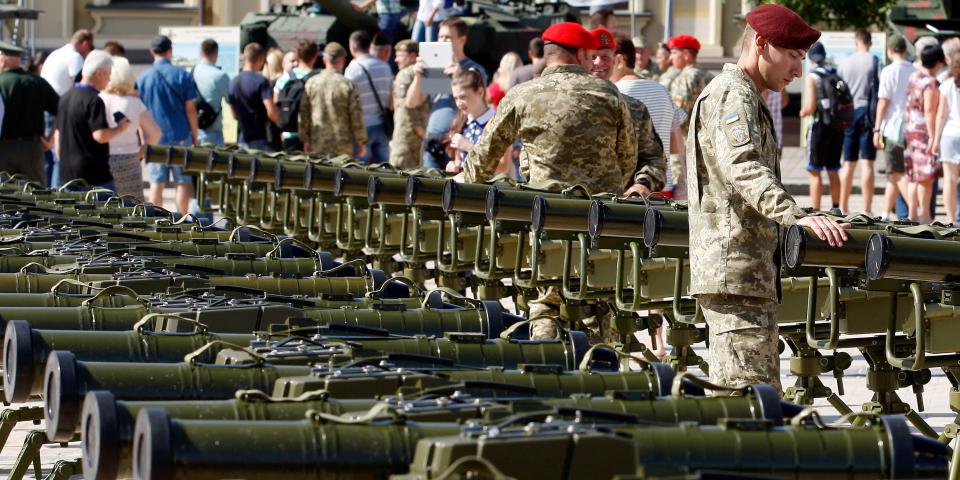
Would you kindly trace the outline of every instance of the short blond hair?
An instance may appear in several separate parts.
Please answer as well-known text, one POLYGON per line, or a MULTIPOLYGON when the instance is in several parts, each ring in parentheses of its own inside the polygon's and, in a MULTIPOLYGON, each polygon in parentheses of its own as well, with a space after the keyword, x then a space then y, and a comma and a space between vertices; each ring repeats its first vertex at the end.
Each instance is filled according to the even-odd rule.
POLYGON ((105 90, 105 92, 123 96, 129 95, 133 93, 135 88, 135 78, 128 59, 121 57, 113 57, 113 66, 109 82, 105 90))

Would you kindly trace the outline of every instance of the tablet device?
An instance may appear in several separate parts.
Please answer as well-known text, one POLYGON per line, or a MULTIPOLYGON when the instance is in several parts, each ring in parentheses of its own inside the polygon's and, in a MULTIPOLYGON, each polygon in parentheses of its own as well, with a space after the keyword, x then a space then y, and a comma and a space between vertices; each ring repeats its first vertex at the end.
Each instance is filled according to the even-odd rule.
POLYGON ((419 42, 419 57, 425 67, 425 71, 422 85, 422 89, 425 94, 431 96, 437 94, 445 94, 451 92, 450 77, 443 74, 443 69, 448 65, 453 63, 453 55, 452 44, 448 42, 419 42))

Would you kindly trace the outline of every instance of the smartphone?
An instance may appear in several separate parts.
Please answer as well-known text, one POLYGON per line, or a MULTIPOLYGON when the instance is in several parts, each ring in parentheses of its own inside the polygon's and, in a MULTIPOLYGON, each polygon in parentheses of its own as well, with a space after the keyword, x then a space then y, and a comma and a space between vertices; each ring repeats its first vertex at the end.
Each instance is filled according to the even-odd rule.
POLYGON ((119 124, 122 120, 126 118, 123 112, 118 111, 113 113, 113 116, 115 123, 119 124))

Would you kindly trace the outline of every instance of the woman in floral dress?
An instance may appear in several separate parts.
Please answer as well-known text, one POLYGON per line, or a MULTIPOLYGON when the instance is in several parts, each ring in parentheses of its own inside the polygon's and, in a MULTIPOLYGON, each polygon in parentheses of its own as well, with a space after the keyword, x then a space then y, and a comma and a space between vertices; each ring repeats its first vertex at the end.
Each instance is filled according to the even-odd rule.
POLYGON ((933 181, 938 172, 938 165, 936 157, 930 153, 930 136, 935 130, 935 121, 939 97, 939 86, 935 77, 938 71, 944 64, 944 54, 940 45, 930 45, 920 52, 921 68, 910 76, 907 86, 907 101, 906 118, 904 124, 904 139, 906 147, 904 152, 905 174, 908 180, 907 199, 910 220, 922 223, 932 222, 932 215, 929 209, 933 188, 933 181))

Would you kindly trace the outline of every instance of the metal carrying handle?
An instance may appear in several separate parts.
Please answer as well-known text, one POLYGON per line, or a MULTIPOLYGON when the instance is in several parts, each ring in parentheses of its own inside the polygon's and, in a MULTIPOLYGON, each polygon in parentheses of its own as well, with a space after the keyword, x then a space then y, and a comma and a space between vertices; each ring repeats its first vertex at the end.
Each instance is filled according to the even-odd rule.
POLYGON ((364 260, 360 259, 353 259, 331 268, 327 270, 318 270, 314 272, 315 276, 325 277, 330 275, 331 273, 335 273, 348 267, 354 267, 360 276, 366 276, 369 271, 364 260))
POLYGON ((60 186, 57 190, 59 192, 65 192, 70 187, 77 185, 85 186, 89 189, 90 186, 88 182, 82 178, 77 178, 67 182, 60 186))
POLYGON ((195 326, 195 333, 203 335, 207 334, 209 331, 209 327, 205 324, 197 320, 183 316, 179 314, 169 313, 150 313, 143 316, 135 325, 131 328, 141 334, 148 332, 156 332, 156 330, 147 330, 146 326, 153 321, 160 318, 164 318, 173 319, 186 322, 195 326))
POLYGON ((284 245, 291 244, 297 245, 303 248, 308 252, 312 252, 312 257, 318 260, 320 259, 320 252, 302 241, 292 237, 287 237, 277 241, 274 248, 264 254, 264 258, 283 258, 281 257, 276 257, 280 250, 284 245))
POLYGON ((252 402, 275 403, 297 403, 311 401, 326 401, 331 398, 330 393, 324 390, 308 391, 303 393, 295 397, 285 398, 287 397, 273 397, 265 392, 255 389, 237 390, 235 393, 235 398, 241 401, 252 402))
POLYGON ((306 418, 316 423, 331 423, 348 425, 367 424, 375 420, 380 420, 384 419, 384 414, 388 414, 389 418, 395 421, 403 420, 405 416, 402 411, 386 402, 380 402, 375 405, 369 410, 359 415, 352 415, 348 412, 341 416, 327 413, 317 410, 310 409, 305 413, 306 418))
POLYGON ((94 290, 102 290, 106 287, 96 287, 88 283, 73 279, 62 279, 52 286, 49 293, 57 296, 61 295, 60 290, 64 285, 70 285, 80 287, 85 289, 94 290))
POLYGON ((436 474, 433 478, 437 480, 444 480, 456 478, 468 478, 467 473, 479 473, 478 478, 490 478, 494 480, 516 480, 516 478, 505 474, 490 461, 482 457, 470 455, 460 458, 451 464, 443 471, 436 474))
POLYGON ((678 398, 685 397, 684 380, 706 390, 715 391, 724 391, 738 393, 745 395, 752 389, 749 385, 741 387, 733 387, 715 384, 695 375, 692 372, 684 371, 674 378, 671 388, 671 395, 678 398))
POLYGON ((108 295, 123 295, 135 299, 140 304, 145 307, 149 307, 149 303, 145 300, 136 292, 129 287, 122 285, 112 285, 104 288, 91 297, 84 300, 80 305, 84 307, 90 306, 90 304, 108 295))
POLYGON ((439 295, 442 302, 444 296, 452 297, 458 300, 461 300, 478 308, 483 306, 483 301, 467 297, 452 289, 447 287, 439 287, 427 291, 421 303, 421 309, 430 310, 431 299, 435 296, 439 295))
POLYGON ((402 284, 415 292, 417 297, 420 297, 423 293, 423 291, 415 281, 406 277, 400 276, 396 277, 391 277, 384 281, 380 288, 366 293, 364 297, 371 299, 381 299, 381 295, 386 291, 389 286, 397 283, 402 284))
POLYGON ((272 240, 276 238, 276 235, 258 227, 254 226, 245 225, 241 225, 234 228, 231 232, 228 238, 228 241, 236 243, 241 243, 238 238, 238 234, 241 229, 246 229, 260 233, 265 237, 272 240))
POLYGON ((674 294, 672 302, 672 307, 674 319, 679 322, 689 324, 697 324, 705 321, 703 313, 701 308, 699 302, 695 300, 695 311, 693 315, 686 315, 681 312, 681 303, 683 284, 683 276, 685 260, 681 258, 677 258, 674 286, 674 294))
POLYGON ((646 359, 621 350, 610 344, 603 343, 599 343, 590 347, 584 355, 578 367, 578 370, 584 372, 590 372, 594 354, 597 349, 603 349, 611 351, 619 358, 635 360, 642 365, 645 369, 649 369, 651 363, 646 359))
MULTIPOLYGON (((915 347, 913 356, 901 357, 897 356, 894 348, 897 329, 895 312, 891 311, 890 319, 888 319, 887 332, 885 340, 885 355, 888 362, 894 367, 909 370, 920 370, 928 367, 926 357, 926 340, 924 331, 925 315, 926 310, 920 283, 910 283, 910 295, 913 301, 915 322, 915 347)), ((895 302, 892 308, 896 308, 895 302)))
POLYGON ((818 280, 817 276, 810 277, 810 284, 808 295, 805 333, 807 342, 810 347, 820 349, 835 350, 839 342, 840 331, 839 324, 840 298, 840 286, 837 271, 831 267, 826 267, 825 272, 829 280, 829 296, 828 301, 830 305, 830 329, 828 338, 822 339, 816 336, 815 328, 818 280))
MULTIPOLYGON (((208 350, 218 346, 239 350, 248 353, 253 358, 255 362, 253 366, 262 366, 266 363, 266 359, 258 353, 248 347, 244 347, 233 343, 221 340, 215 340, 208 343, 194 351, 184 356, 184 363, 196 366, 202 364, 196 360, 208 350)), ((239 365, 245 367, 249 365, 239 365)))

